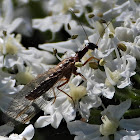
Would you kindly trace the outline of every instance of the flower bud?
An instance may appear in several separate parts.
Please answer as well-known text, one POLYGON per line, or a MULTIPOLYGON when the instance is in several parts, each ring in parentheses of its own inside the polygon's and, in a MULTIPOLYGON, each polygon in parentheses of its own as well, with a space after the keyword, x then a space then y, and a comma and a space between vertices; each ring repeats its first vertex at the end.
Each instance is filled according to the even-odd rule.
POLYGON ((99 17, 103 17, 103 13, 98 13, 97 16, 99 17))
POLYGON ((76 62, 75 65, 77 67, 82 67, 83 66, 82 62, 76 62))
POLYGON ((90 18, 92 18, 96 15, 92 14, 89 14, 88 17, 90 18))
POLYGON ((93 69, 98 69, 98 64, 95 62, 89 62, 89 67, 91 67, 93 69))
POLYGON ((109 36, 109 38, 114 38, 114 37, 113 33, 110 33, 109 36))
POLYGON ((101 66, 104 66, 105 62, 106 63, 104 59, 101 59, 99 62, 100 67, 101 66))
POLYGON ((128 48, 124 45, 126 44, 120 43, 116 45, 118 46, 118 48, 123 51, 126 51, 127 49, 128 48))
POLYGON ((71 39, 75 39, 79 36, 77 35, 73 35, 72 34, 71 39))

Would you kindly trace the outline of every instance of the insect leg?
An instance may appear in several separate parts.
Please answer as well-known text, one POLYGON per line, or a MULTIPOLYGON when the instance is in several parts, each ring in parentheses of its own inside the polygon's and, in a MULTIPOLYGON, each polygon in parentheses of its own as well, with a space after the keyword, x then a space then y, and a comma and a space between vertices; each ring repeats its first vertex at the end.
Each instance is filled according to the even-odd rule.
POLYGON ((73 72, 74 75, 78 75, 82 77, 85 81, 87 80, 82 74, 75 71, 76 72, 73 72))
POLYGON ((32 113, 27 116, 27 117, 22 120, 22 124, 23 122, 24 124, 31 120, 36 114, 37 113, 33 112, 32 113))
POLYGON ((65 94, 69 97, 70 97, 73 102, 73 103, 75 107, 75 104, 73 98, 71 96, 61 89, 59 88, 61 87, 68 83, 69 79, 65 79, 67 80, 56 88, 65 94))
POLYGON ((19 112, 16 117, 17 118, 23 114, 28 110, 29 106, 27 105, 24 109, 19 112))
POLYGON ((68 79, 66 78, 61 78, 61 81, 66 81, 68 79))
POLYGON ((87 63, 93 59, 98 60, 96 61, 100 61, 100 59, 93 57, 91 57, 85 61, 83 65, 83 66, 87 63))
MULTIPOLYGON (((40 110, 37 105, 33 103, 31 106, 30 105, 28 109, 25 113, 26 116, 22 116, 25 118, 22 119, 22 123, 26 123, 30 121, 40 110)), ((23 115, 24 115, 24 114, 23 113, 23 115)))
MULTIPOLYGON (((54 100, 52 104, 54 104, 56 99, 56 95, 53 87, 52 88, 54 96, 54 100)), ((62 78, 61 81, 66 81, 68 79, 66 78, 62 78)))
POLYGON ((52 104, 54 104, 56 99, 56 95, 54 89, 55 88, 52 88, 54 96, 54 100, 52 104))

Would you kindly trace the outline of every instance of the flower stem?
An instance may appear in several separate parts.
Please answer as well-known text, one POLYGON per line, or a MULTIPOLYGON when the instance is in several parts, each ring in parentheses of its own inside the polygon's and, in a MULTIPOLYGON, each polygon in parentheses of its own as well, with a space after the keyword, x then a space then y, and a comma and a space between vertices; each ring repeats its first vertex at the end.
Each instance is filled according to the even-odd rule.
POLYGON ((133 77, 133 78, 140 86, 140 75, 139 74, 135 74, 133 77))
POLYGON ((115 97, 120 100, 124 100, 131 99, 132 103, 132 104, 137 105, 139 105, 140 103, 140 95, 139 95, 131 89, 127 87, 123 89, 120 89, 116 88, 116 92, 115 97))
POLYGON ((102 123, 100 117, 101 119, 101 110, 93 109, 92 108, 90 114, 91 114, 89 119, 89 123, 92 124, 101 124, 102 123), (95 120, 96 120, 96 121, 95 122, 95 120))
POLYGON ((140 109, 130 109, 132 110, 128 110, 124 115, 125 118, 134 118, 139 117, 140 111, 140 109))

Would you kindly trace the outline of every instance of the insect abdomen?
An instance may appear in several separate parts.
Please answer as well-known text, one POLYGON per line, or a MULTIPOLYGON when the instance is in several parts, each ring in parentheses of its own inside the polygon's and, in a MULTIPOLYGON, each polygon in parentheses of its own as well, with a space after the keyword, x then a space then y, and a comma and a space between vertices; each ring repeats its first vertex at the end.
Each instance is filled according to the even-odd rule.
POLYGON ((39 84, 41 85, 39 85, 35 88, 27 95, 26 96, 27 99, 30 100, 34 100, 39 97, 53 87, 56 82, 58 81, 58 77, 57 76, 50 78, 48 76, 47 80, 44 81, 39 84))

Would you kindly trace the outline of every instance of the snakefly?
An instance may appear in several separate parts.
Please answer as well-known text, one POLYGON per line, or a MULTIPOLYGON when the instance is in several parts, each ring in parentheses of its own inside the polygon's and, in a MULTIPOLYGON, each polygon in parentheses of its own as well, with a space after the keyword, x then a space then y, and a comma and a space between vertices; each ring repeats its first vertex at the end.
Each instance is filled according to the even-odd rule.
MULTIPOLYGON (((25 123, 31 120, 40 110, 40 108, 42 108, 44 104, 46 104, 47 99, 44 98, 48 98, 47 95, 50 90, 53 90, 54 92, 53 88, 57 88, 59 91, 64 93, 68 96, 73 100, 72 97, 62 90, 61 87, 68 83, 70 78, 72 74, 77 75, 79 75, 84 78, 82 74, 77 72, 77 68, 75 65, 76 62, 80 62, 80 61, 87 52, 89 49, 94 50, 99 47, 97 45, 89 42, 89 43, 86 44, 84 48, 76 53, 74 57, 70 57, 65 59, 59 63, 55 67, 50 69, 46 72, 37 76, 36 78, 26 85, 24 87, 20 92, 14 95, 15 96, 13 100, 11 102, 8 109, 4 113, 12 119, 12 121, 15 120, 22 123, 25 123), (60 81, 65 81, 62 83, 58 82, 60 81)), ((96 59, 98 61, 100 60, 91 56, 83 65, 84 65, 89 61, 92 59, 96 59)), ((84 30, 83 26, 82 27, 84 30)))
MULTIPOLYGON (((43 105, 43 99, 45 103, 45 99, 40 97, 43 95, 44 95, 48 94, 46 92, 53 88, 60 80, 65 81, 56 87, 59 91, 60 91, 64 93, 68 96, 73 100, 71 96, 66 93, 61 89, 60 88, 66 84, 67 84, 72 74, 77 75, 79 75, 83 77, 82 74, 77 72, 77 68, 75 65, 76 62, 79 62, 89 49, 95 50, 93 49, 98 48, 97 45, 96 45, 92 43, 88 43, 83 50, 80 51, 76 53, 77 54, 73 57, 70 57, 65 59, 59 63, 55 67, 50 69, 46 72, 37 76, 36 78, 26 85, 24 87, 19 93, 15 94, 15 98, 12 101, 9 107, 5 113, 13 119, 14 119, 17 121, 24 123, 28 122, 30 119, 34 117, 43 105)), ((83 64, 84 66, 88 61, 88 60, 83 64)), ((95 57, 92 57, 88 59, 92 59, 95 57)))

